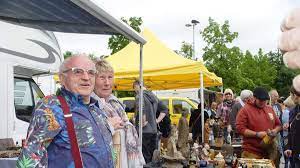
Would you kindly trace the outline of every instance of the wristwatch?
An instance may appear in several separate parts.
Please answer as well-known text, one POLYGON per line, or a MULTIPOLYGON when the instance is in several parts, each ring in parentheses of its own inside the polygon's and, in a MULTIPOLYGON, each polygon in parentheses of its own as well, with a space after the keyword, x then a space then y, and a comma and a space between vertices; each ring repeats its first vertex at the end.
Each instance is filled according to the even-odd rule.
POLYGON ((255 137, 259 138, 259 135, 258 134, 260 133, 256 132, 255 137))

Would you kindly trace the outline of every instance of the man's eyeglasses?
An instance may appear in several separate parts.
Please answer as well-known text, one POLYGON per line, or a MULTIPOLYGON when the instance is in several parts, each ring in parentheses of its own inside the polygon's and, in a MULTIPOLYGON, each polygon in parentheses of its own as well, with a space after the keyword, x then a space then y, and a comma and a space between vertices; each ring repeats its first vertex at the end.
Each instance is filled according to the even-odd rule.
POLYGON ((97 70, 93 69, 87 70, 80 68, 74 67, 63 71, 63 73, 68 73, 66 72, 72 71, 73 74, 77 76, 81 76, 84 75, 84 72, 88 72, 86 73, 91 77, 93 77, 97 74, 97 70))

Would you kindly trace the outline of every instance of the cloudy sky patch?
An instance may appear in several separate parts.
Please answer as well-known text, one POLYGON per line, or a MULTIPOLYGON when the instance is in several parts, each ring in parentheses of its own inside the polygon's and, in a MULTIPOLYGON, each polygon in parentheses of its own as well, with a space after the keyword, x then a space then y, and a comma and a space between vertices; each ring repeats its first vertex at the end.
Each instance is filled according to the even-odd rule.
MULTIPOLYGON (((162 41, 170 48, 174 50, 179 50, 183 40, 192 44, 192 28, 184 26, 193 19, 199 20, 200 24, 195 27, 195 43, 196 53, 199 57, 205 44, 201 39, 199 32, 205 28, 208 24, 208 17, 211 17, 219 23, 224 23, 225 19, 229 21, 231 31, 235 31, 239 33, 239 37, 234 41, 234 45, 239 47, 244 51, 249 50, 255 54, 260 47, 266 52, 277 49, 277 42, 280 32, 280 24, 284 16, 292 9, 296 7, 300 7, 300 1, 294 0, 204 0, 117 0, 93 0, 110 13, 117 18, 125 17, 128 18, 133 16, 142 17, 144 23, 143 26, 149 28, 162 41)), ((59 42, 63 52, 68 50, 75 52, 93 53, 97 55, 107 55, 111 52, 107 48, 108 36, 100 35, 82 35, 74 34, 56 33, 59 42)))

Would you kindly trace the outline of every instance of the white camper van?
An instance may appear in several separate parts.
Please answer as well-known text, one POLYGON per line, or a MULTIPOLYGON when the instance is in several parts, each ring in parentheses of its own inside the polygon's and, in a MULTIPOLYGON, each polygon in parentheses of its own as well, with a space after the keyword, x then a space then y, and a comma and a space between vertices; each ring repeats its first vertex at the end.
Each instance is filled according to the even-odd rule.
POLYGON ((9 22, 0 21, 0 25, 1 29, 0 34, 0 74, 1 78, 0 83, 0 103, 1 101, 0 114, 1 119, 0 126, 0 139, 5 138, 13 138, 20 146, 21 139, 25 138, 31 115, 33 109, 38 100, 44 96, 41 90, 32 78, 33 76, 52 73, 56 72, 59 68, 60 64, 63 60, 57 40, 52 32, 44 31, 37 29, 29 28, 8 23, 9 22))

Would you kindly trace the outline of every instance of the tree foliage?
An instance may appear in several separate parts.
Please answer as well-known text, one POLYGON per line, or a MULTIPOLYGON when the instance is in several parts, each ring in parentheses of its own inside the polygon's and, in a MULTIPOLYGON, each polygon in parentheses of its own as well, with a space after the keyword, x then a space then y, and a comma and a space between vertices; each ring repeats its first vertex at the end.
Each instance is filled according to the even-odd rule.
MULTIPOLYGON (((125 47, 125 46, 129 44, 130 40, 124 36, 122 35, 113 35, 109 38, 108 47, 111 51, 111 54, 113 54, 119 51, 125 47)), ((141 26, 143 22, 141 17, 130 17, 128 21, 127 19, 122 17, 121 20, 127 24, 131 27, 138 32, 141 32, 140 26, 141 26)))
POLYGON ((292 83, 292 79, 298 74, 300 73, 300 71, 298 70, 294 70, 290 69, 285 66, 282 57, 283 59, 283 57, 282 53, 278 50, 274 52, 272 51, 271 51, 268 53, 267 54, 270 63, 274 65, 276 70, 276 75, 272 89, 273 88, 274 88, 278 91, 279 95, 287 97, 289 94, 289 90, 292 83))
POLYGON ((191 44, 184 41, 183 40, 180 51, 174 51, 178 54, 181 55, 186 58, 191 59, 192 59, 193 55, 193 48, 191 44))
MULTIPOLYGON (((63 54, 64 58, 65 59, 66 59, 74 55, 74 53, 70 51, 67 51, 63 54)), ((96 58, 98 57, 93 54, 88 54, 89 58, 94 61, 94 60, 98 59, 96 58)))
POLYGON ((203 59, 208 69, 213 72, 217 75, 223 78, 224 87, 233 89, 237 93, 244 89, 253 89, 257 86, 262 86, 268 89, 272 88, 276 77, 276 67, 272 64, 270 64, 268 54, 263 53, 262 49, 259 49, 258 54, 252 54, 248 51, 243 53, 238 46, 233 46, 232 42, 238 37, 238 32, 231 32, 230 29, 229 23, 230 22, 226 21, 221 25, 215 21, 211 18, 209 18, 209 24, 201 33, 204 40, 207 44, 204 49, 203 59))
POLYGON ((67 51, 63 54, 64 58, 65 59, 72 56, 74 54, 70 51, 67 51))
MULTIPOLYGON (((112 35, 109 39, 108 43, 108 47, 111 51, 111 54, 113 54, 119 51, 129 44, 130 42, 131 41, 124 36, 122 35, 112 35)), ((122 17, 121 20, 127 24, 132 28, 138 32, 141 32, 140 26, 141 26, 143 22, 141 17, 130 17, 128 21, 127 19, 122 17)), ((115 94, 119 97, 132 97, 134 96, 134 92, 128 91, 115 91, 115 94)))

